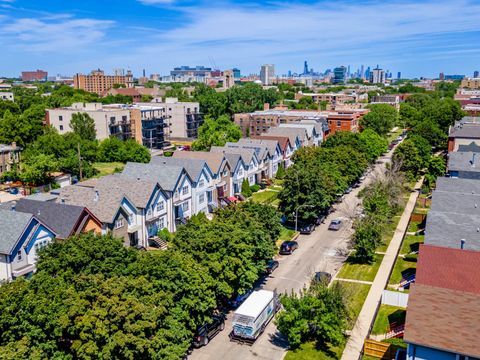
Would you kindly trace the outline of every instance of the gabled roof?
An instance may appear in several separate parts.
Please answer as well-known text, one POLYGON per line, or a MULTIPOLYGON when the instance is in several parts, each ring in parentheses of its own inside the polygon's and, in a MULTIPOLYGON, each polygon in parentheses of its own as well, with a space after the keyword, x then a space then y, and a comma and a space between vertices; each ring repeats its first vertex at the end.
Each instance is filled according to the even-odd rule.
POLYGON ((251 144, 243 143, 237 142, 239 143, 227 142, 224 146, 233 149, 249 149, 254 150, 257 157, 260 161, 262 161, 271 157, 272 156, 270 150, 265 146, 260 146, 251 144))
POLYGON ((126 165, 122 173, 124 176, 135 179, 145 180, 153 182, 158 182, 163 190, 167 191, 174 192, 182 175, 185 173, 191 182, 191 179, 182 166, 164 165, 160 165, 137 163, 128 162, 126 165))
POLYGON ((283 152, 287 151, 286 150, 289 145, 292 149, 293 148, 291 144, 288 136, 272 135, 263 133, 259 136, 251 136, 251 139, 260 139, 260 140, 264 139, 278 141, 279 144, 282 151, 283 152))
POLYGON ((210 168, 215 174, 222 170, 222 164, 227 160, 223 154, 210 152, 194 151, 175 151, 172 157, 176 159, 196 159, 205 160, 210 168))
POLYGON ((91 179, 77 184, 79 186, 90 187, 104 192, 109 190, 125 195, 132 201, 134 206, 138 208, 146 208, 153 194, 159 186, 157 182, 140 179, 134 179, 130 177, 124 176, 121 174, 112 174, 95 179, 91 179))
POLYGON ((427 245, 421 245, 420 247, 416 275, 416 284, 420 284, 474 293, 480 295, 480 251, 475 251, 427 245))
POLYGON ((480 334, 480 323, 479 319, 480 309, 480 298, 478 294, 425 285, 416 283, 411 285, 409 296, 404 337, 405 342, 467 356, 480 357, 480 346, 478 346, 478 334, 480 334))
POLYGON ((457 151, 460 152, 472 152, 479 153, 480 151, 480 146, 477 145, 473 142, 469 143, 471 144, 465 145, 459 145, 457 151))
POLYGON ((245 164, 250 164, 251 160, 252 162, 255 157, 258 163, 259 160, 256 154, 254 149, 238 148, 233 148, 216 146, 212 146, 210 151, 212 152, 228 154, 233 154, 240 155, 245 164))
MULTIPOLYGON (((85 210, 85 207, 65 204, 61 204, 50 201, 37 201, 23 198, 16 201, 15 206, 17 212, 34 215, 39 220, 46 225, 57 234, 60 239, 65 239, 72 235, 75 231, 75 228, 85 210)), ((9 210, 14 202, 2 204, 2 209, 9 210)))
POLYGON ((308 138, 312 138, 314 135, 318 135, 317 130, 316 132, 315 125, 313 124, 309 124, 293 123, 289 123, 287 124, 279 124, 279 127, 282 128, 296 128, 305 129, 307 134, 308 138))
POLYGON ((210 168, 205 160, 197 159, 165 157, 163 156, 155 156, 151 158, 150 164, 160 166, 164 165, 169 166, 182 166, 193 180, 196 182, 198 181, 203 171, 207 171, 210 176, 214 176, 210 168))
POLYGON ((306 140, 306 133, 305 129, 293 128, 286 128, 272 127, 267 131, 267 135, 280 136, 286 136, 289 138, 290 144, 296 144, 297 141, 301 142, 301 143, 306 140))
POLYGON ((274 139, 258 138, 242 138, 236 143, 243 146, 258 147, 264 147, 268 149, 271 155, 272 155, 276 152, 277 148, 281 151, 280 145, 278 140, 274 139))
POLYGON ((448 165, 448 171, 461 171, 476 172, 480 172, 480 154, 472 152, 452 152, 449 154, 448 165))
POLYGON ((99 188, 75 185, 71 185, 51 192, 58 195, 56 202, 86 207, 88 209, 93 213, 95 217, 103 223, 112 223, 124 199, 134 206, 132 201, 121 191, 112 191, 112 189, 105 188, 103 187, 99 188))
POLYGON ((18 242, 18 241, 33 218, 32 214, 14 211, 10 210, 0 209, 0 254, 3 254, 10 255, 18 242))

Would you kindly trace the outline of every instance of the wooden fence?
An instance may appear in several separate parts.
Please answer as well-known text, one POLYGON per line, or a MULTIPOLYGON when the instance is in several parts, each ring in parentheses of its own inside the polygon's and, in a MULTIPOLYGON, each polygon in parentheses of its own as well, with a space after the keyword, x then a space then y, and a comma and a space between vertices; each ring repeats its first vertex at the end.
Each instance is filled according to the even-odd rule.
POLYGON ((388 360, 395 359, 396 351, 397 351, 397 347, 391 344, 377 341, 370 339, 366 339, 364 345, 364 355, 380 359, 388 360))
POLYGON ((418 222, 422 223, 425 219, 427 216, 427 214, 416 213, 412 213, 410 219, 411 222, 418 222))

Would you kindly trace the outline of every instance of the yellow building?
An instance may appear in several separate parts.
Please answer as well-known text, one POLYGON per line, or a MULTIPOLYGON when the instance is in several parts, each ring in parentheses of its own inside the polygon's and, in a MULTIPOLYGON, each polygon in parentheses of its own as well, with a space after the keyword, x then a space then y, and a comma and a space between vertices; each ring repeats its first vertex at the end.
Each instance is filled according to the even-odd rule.
POLYGON ((466 78, 461 81, 461 88, 476 89, 480 89, 480 78, 466 78))
POLYGON ((114 75, 105 75, 103 70, 98 69, 93 71, 88 75, 78 74, 74 75, 74 88, 83 90, 101 95, 103 95, 115 85, 122 85, 128 88, 134 88, 133 80, 133 76, 131 71, 127 71, 126 75, 122 72, 118 72, 114 75))

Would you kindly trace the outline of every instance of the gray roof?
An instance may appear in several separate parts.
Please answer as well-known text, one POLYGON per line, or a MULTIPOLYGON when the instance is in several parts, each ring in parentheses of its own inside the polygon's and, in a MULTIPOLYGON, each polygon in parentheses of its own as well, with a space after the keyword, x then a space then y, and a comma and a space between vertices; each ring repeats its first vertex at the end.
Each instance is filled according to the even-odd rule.
POLYGON ((9 210, 0 209, 0 254, 11 254, 22 234, 30 222, 33 216, 30 214, 9 210))
POLYGON ((431 210, 428 214, 425 232, 425 244, 454 248, 460 248, 460 243, 461 239, 466 239, 465 249, 480 251, 480 216, 476 214, 465 214, 441 212, 431 210))
POLYGON ((225 160, 225 156, 222 154, 210 152, 198 151, 175 151, 171 157, 181 159, 196 159, 205 160, 210 168, 213 172, 218 173, 222 170, 221 166, 225 160))
POLYGON ((279 148, 281 152, 280 146, 278 140, 264 139, 241 138, 237 143, 237 144, 241 145, 257 147, 263 147, 267 148, 270 152, 272 154, 274 154, 278 148, 279 148))
POLYGON ((301 142, 305 141, 306 136, 306 132, 305 129, 295 128, 286 128, 272 127, 267 131, 266 135, 274 135, 287 136, 289 139, 291 146, 295 146, 297 139, 301 142))
POLYGON ((480 216, 480 194, 475 194, 452 192, 438 191, 434 191, 432 195, 432 200, 431 211, 443 212, 447 213, 470 214, 475 214, 480 216))
POLYGON ((226 153, 222 155, 224 155, 231 167, 231 171, 234 172, 239 162, 243 162, 242 158, 240 154, 226 153))
POLYGON ((240 148, 232 148, 226 147, 212 146, 210 151, 212 152, 228 154, 233 154, 240 155, 243 160, 245 164, 249 164, 256 155, 256 154, 254 149, 240 148))
POLYGON ((151 158, 150 164, 156 165, 176 166, 182 166, 193 180, 197 182, 203 170, 209 168, 206 171, 211 173, 211 175, 213 174, 207 164, 205 160, 195 159, 181 158, 165 157, 155 156, 151 158))
POLYGON ((318 134, 315 128, 315 125, 313 124, 292 123, 291 123, 287 123, 289 124, 279 124, 279 127, 282 128, 296 128, 305 129, 307 134, 308 138, 312 138, 314 135, 314 131, 316 136, 318 136, 318 134))
POLYGON ((452 152, 449 154, 448 165, 448 171, 453 171, 480 172, 480 155, 473 152, 452 152))
POLYGON ((133 179, 126 176, 122 176, 122 174, 114 174, 83 182, 76 184, 79 186, 90 187, 102 191, 106 191, 110 190, 127 196, 128 199, 132 201, 134 206, 138 208, 146 208, 150 199, 158 184, 157 182, 138 179, 133 179))
POLYGON ((479 146, 472 141, 470 144, 466 145, 459 145, 457 151, 460 152, 476 152, 476 153, 480 152, 480 146, 479 146))
POLYGON ((38 201, 53 201, 57 199, 57 195, 54 195, 50 193, 37 193, 25 197, 26 199, 38 201))
POLYGON ((458 138, 463 138, 480 139, 480 124, 462 124, 464 125, 459 125, 455 127, 452 127, 449 132, 449 137, 458 138))
POLYGON ((167 191, 174 192, 179 179, 185 170, 182 166, 166 165, 159 165, 128 162, 126 165, 122 173, 124 176, 136 179, 158 182, 163 190, 167 191))
MULTIPOLYGON (((17 212, 32 214, 33 215, 44 224, 56 233, 59 238, 64 239, 68 238, 74 231, 79 219, 84 211, 84 207, 58 203, 50 201, 37 201, 23 198, 16 201, 15 207, 17 212)), ((13 202, 2 204, 1 208, 7 210, 11 209, 13 202)))
POLYGON ((480 181, 478 180, 470 179, 456 178, 438 177, 436 183, 436 188, 435 192, 440 192, 440 191, 457 193, 472 194, 476 194, 480 195, 480 181))
POLYGON ((260 161, 262 161, 271 156, 271 152, 270 151, 266 146, 262 146, 245 143, 240 143, 227 142, 224 146, 233 149, 247 149, 254 150, 257 157, 260 161))

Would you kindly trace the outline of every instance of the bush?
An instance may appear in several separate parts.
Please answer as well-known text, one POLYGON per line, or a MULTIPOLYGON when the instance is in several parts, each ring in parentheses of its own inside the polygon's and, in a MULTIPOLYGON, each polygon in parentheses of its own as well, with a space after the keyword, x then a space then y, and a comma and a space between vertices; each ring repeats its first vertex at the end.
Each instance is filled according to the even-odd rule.
POLYGON ((417 262, 418 258, 418 255, 416 254, 409 254, 405 255, 403 259, 405 260, 403 261, 413 262, 417 262))
POLYGON ((173 154, 173 152, 171 151, 167 151, 163 153, 163 156, 167 157, 171 157, 173 154))
POLYGON ((251 186, 250 185, 250 189, 252 193, 258 192, 260 189, 260 185, 256 184, 255 184, 251 186))
POLYGON ((252 195, 252 191, 250 187, 249 183, 247 179, 244 179, 242 183, 241 191, 242 195, 246 197, 250 197, 252 195))
POLYGON ((283 164, 279 164, 275 177, 276 179, 283 180, 286 174, 285 169, 283 164))

